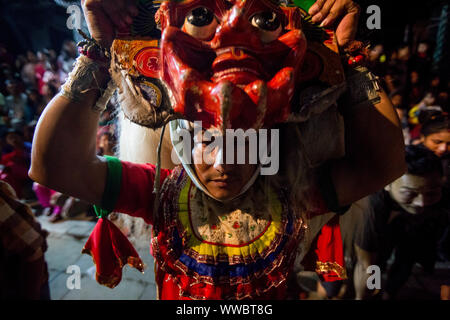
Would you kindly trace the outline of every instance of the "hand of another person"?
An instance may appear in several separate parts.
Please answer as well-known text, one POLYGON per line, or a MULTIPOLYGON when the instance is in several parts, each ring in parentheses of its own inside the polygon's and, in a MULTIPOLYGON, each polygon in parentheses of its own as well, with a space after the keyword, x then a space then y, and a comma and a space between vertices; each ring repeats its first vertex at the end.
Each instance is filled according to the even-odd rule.
POLYGON ((360 13, 360 6, 351 0, 317 0, 311 7, 308 12, 312 17, 312 21, 315 23, 321 23, 321 26, 326 27, 330 27, 334 25, 337 39, 339 46, 344 47, 353 40, 356 34, 358 25, 358 21, 360 13))
POLYGON ((87 24, 92 37, 100 43, 104 48, 110 48, 115 36, 117 29, 125 29, 132 24, 134 16, 138 15, 138 11, 135 0, 82 0, 81 2, 87 24))

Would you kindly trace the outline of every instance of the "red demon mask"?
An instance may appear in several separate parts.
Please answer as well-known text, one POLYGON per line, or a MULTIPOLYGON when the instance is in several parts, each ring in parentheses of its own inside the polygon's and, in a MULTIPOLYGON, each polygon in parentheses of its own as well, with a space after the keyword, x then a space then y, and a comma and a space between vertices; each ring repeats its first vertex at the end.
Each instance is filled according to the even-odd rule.
POLYGON ((131 30, 122 30, 112 45, 112 75, 119 87, 119 96, 125 115, 134 122, 152 128, 160 127, 170 119, 181 118, 193 121, 201 121, 205 128, 214 127, 221 130, 229 128, 257 129, 284 122, 302 121, 308 117, 303 95, 311 101, 309 90, 303 90, 300 85, 314 79, 327 86, 342 83, 344 79, 337 47, 332 32, 310 25, 306 12, 295 6, 281 6, 275 0, 207 0, 163 1, 161 5, 149 0, 139 0, 140 15, 136 19, 131 30), (296 94, 296 108, 291 107, 296 94), (308 33, 308 49, 304 31, 308 33), (302 18, 305 24, 302 28, 302 18))
POLYGON ((161 46, 161 67, 160 76, 173 95, 174 111, 185 116, 189 121, 201 120, 204 127, 256 129, 285 121, 290 113, 290 105, 306 50, 306 39, 301 30, 301 17, 299 9, 295 7, 282 7, 267 0, 240 0, 226 1, 189 0, 185 1, 167 1, 161 4, 158 16, 162 31, 161 46))

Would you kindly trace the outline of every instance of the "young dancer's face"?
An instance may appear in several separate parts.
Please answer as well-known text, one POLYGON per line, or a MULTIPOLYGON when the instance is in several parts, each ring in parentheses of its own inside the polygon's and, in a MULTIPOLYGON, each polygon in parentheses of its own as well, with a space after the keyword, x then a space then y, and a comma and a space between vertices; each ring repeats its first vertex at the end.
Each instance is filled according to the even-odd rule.
POLYGON ((214 197, 221 200, 225 200, 230 199, 238 195, 244 187, 251 179, 258 165, 249 163, 249 148, 247 143, 242 148, 238 147, 237 142, 234 143, 233 151, 240 150, 245 150, 245 164, 238 164, 237 157, 238 151, 234 153, 234 161, 227 163, 227 147, 225 141, 222 146, 215 146, 214 141, 223 138, 223 136, 214 136, 210 139, 205 139, 205 130, 198 132, 194 139, 194 146, 192 152, 194 162, 194 166, 197 176, 201 182, 214 197))

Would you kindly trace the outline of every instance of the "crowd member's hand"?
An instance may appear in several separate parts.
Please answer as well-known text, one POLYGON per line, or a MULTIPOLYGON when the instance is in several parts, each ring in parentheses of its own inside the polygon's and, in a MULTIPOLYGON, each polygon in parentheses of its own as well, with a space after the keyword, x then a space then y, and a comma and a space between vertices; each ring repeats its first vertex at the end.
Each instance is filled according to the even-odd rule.
POLYGON ((353 40, 357 31, 359 15, 360 15, 360 6, 351 0, 317 0, 311 7, 308 12, 312 17, 312 21, 315 23, 319 23, 324 27, 328 27, 335 26, 335 30, 338 43, 341 47, 344 47, 353 40))
POLYGON ((103 47, 108 48, 110 47, 115 37, 116 30, 121 29, 125 29, 132 24, 134 16, 138 15, 138 10, 136 6, 136 0, 81 0, 84 14, 91 36, 100 43, 103 47))

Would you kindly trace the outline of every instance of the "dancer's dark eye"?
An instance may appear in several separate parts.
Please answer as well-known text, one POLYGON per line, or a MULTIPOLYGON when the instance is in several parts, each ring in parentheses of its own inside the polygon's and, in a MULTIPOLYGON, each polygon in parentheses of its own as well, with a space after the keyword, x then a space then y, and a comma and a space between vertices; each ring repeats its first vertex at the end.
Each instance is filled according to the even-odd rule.
POLYGON ((282 31, 282 25, 279 18, 275 12, 266 11, 262 12, 256 14, 252 16, 251 21, 252 25, 256 27, 260 30, 260 36, 262 41, 266 43, 276 40, 280 35, 282 31))
POLYGON ((186 16, 183 28, 184 31, 194 37, 201 40, 207 40, 211 39, 215 32, 218 25, 218 22, 213 12, 209 9, 205 7, 199 7, 194 9, 186 16))

